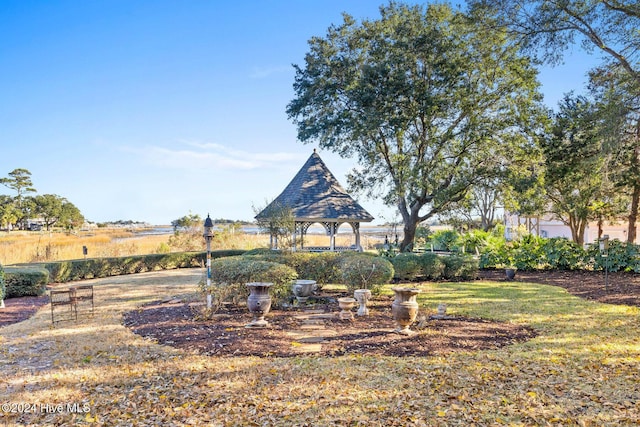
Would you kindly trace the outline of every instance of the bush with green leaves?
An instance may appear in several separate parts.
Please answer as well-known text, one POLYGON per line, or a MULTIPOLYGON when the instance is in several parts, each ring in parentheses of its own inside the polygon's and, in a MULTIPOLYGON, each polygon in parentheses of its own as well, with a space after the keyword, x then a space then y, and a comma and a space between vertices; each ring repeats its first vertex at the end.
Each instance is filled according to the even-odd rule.
POLYGON ((421 273, 424 278, 435 281, 440 279, 444 276, 445 265, 443 261, 442 262, 442 257, 434 253, 429 252, 425 252, 419 256, 418 261, 420 265, 421 269, 421 273))
POLYGON ((526 234, 521 239, 512 241, 511 249, 513 260, 513 265, 520 270, 535 270, 545 263, 545 254, 543 248, 543 242, 547 239, 531 234, 526 234))
POLYGON ((392 263, 394 271, 394 279, 397 279, 401 281, 413 281, 423 277, 422 267, 420 260, 420 255, 412 253, 399 253, 394 257, 388 259, 392 263))
POLYGON ((480 257, 480 266, 483 268, 516 268, 520 270, 532 270, 537 269, 546 264, 545 252, 543 246, 547 239, 529 234, 519 239, 508 242, 504 241, 493 242, 485 248, 480 257))
POLYGON ((435 250, 446 251, 458 251, 460 247, 460 234, 454 230, 438 230, 431 235, 430 242, 433 246, 435 250))
POLYGON ((441 258, 444 265, 444 270, 443 275, 445 279, 452 280, 473 280, 477 278, 479 267, 478 260, 471 256, 467 255, 452 255, 448 256, 445 256, 441 258))
POLYGON ((49 283, 49 273, 45 268, 29 267, 18 267, 12 266, 5 268, 5 274, 4 278, 6 289, 6 299, 11 298, 27 296, 39 296, 45 293, 47 284, 49 283))
POLYGON ((573 270, 583 268, 585 260, 586 253, 584 249, 574 242, 568 239, 560 237, 555 237, 542 240, 542 249, 546 263, 543 267, 551 269, 568 270, 573 270))
POLYGON ((341 254, 333 252, 310 253, 306 252, 283 253, 278 251, 274 251, 268 250, 269 252, 251 250, 244 254, 243 256, 258 260, 281 263, 289 266, 296 270, 299 278, 310 280, 314 280, 320 285, 330 283, 336 283, 341 281, 341 277, 339 269, 341 254))
POLYGON ((486 231, 482 230, 472 230, 468 232, 461 234, 458 241, 460 246, 465 253, 474 254, 479 253, 487 246, 489 241, 494 238, 491 232, 486 231))
POLYGON ((357 289, 369 289, 373 292, 378 292, 380 286, 390 282, 394 275, 394 268, 390 261, 381 257, 371 256, 364 254, 346 254, 341 257, 340 269, 342 277, 342 281, 347 287, 350 293, 357 289))
POLYGON ((206 293, 211 293, 215 304, 219 306, 223 302, 229 301, 235 303, 245 299, 249 293, 246 287, 246 283, 255 282, 270 282, 274 284, 270 291, 275 306, 281 304, 290 292, 291 283, 299 277, 294 269, 286 265, 279 263, 251 259, 251 257, 236 256, 216 259, 211 262, 212 289, 206 289, 206 284, 202 284, 202 290, 206 293))
POLYGON ((414 248, 422 248, 426 249, 429 245, 429 240, 432 234, 429 225, 421 225, 416 228, 414 243, 414 248))
POLYGON ((430 252, 426 252, 422 254, 408 253, 401 253, 394 257, 389 259, 393 266, 394 270, 394 279, 402 281, 431 280, 436 280, 441 279, 444 275, 445 265, 440 255, 430 252))
MULTIPOLYGON (((204 267, 206 258, 206 252, 181 252, 102 258, 95 258, 27 264, 23 264, 48 269, 51 281, 60 283, 72 281, 106 277, 169 269, 183 268, 204 267)), ((212 259, 243 254, 244 250, 218 250, 210 252, 212 259)))
POLYGON ((305 279, 315 280, 319 285, 339 282, 341 277, 340 270, 340 265, 341 257, 339 253, 331 252, 324 252, 320 253, 297 253, 292 256, 296 260, 295 268, 300 278, 305 279))
POLYGON ((607 256, 603 256, 600 250, 598 241, 590 245, 587 250, 585 260, 596 270, 603 270, 607 269, 612 272, 623 271, 640 273, 640 246, 631 243, 625 242, 616 239, 609 241, 608 245, 607 256))

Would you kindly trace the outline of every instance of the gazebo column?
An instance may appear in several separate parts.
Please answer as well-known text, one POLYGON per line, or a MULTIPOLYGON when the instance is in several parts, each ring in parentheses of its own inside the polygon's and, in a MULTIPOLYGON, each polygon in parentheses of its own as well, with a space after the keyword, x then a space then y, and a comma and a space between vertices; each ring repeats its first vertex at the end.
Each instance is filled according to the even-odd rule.
POLYGON ((296 252, 297 246, 297 238, 298 224, 299 223, 295 222, 294 227, 294 229, 292 237, 292 252, 296 252))
POLYGON ((336 223, 332 222, 330 224, 329 222, 330 230, 330 251, 335 251, 335 238, 336 226, 335 228, 336 223))
POLYGON ((357 222, 352 224, 355 234, 355 242, 356 250, 362 253, 362 249, 360 241, 360 232, 359 227, 360 229, 360 223, 357 222))

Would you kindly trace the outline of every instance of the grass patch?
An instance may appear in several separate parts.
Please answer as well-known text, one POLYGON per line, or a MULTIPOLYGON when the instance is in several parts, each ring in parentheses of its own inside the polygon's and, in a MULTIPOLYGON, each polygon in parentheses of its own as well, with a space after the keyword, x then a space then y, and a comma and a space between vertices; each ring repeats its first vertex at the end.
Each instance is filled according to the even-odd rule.
MULTIPOLYGON (((465 352, 445 356, 408 358, 355 356, 332 358, 305 356, 294 358, 212 358, 179 351, 138 337, 121 325, 122 314, 145 302, 193 292, 202 276, 201 269, 149 273, 87 281, 96 285, 96 317, 60 324, 51 329, 48 306, 26 322, 2 328, 0 350, 3 367, 0 377, 0 402, 78 403, 91 409, 86 413, 0 413, 0 424, 193 425, 373 425, 396 426, 419 425, 571 425, 604 426, 636 425, 640 420, 640 383, 637 376, 640 366, 640 325, 638 308, 602 304, 581 300, 556 287, 516 282, 430 283, 410 284, 424 290, 417 299, 423 308, 433 313, 440 302, 447 303, 448 313, 493 319, 529 325, 541 334, 531 341, 491 351, 465 352)), ((391 294, 391 284, 383 292, 391 294)))

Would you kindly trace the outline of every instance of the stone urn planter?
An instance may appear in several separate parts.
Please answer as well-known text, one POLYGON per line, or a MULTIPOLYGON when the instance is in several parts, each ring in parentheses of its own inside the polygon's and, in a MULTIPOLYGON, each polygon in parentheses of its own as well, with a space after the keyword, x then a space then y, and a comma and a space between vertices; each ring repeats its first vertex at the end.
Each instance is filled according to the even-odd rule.
POLYGON ((505 272, 507 280, 510 281, 514 280, 516 273, 517 269, 514 267, 507 267, 506 269, 505 267, 505 272))
POLYGON ((300 304, 304 304, 312 294, 314 289, 316 285, 316 281, 312 280, 296 280, 292 286, 292 290, 297 300, 300 304))
POLYGON ((367 289, 358 289, 354 291, 354 297, 358 303, 359 307, 357 313, 358 316, 365 316, 369 315, 369 310, 367 307, 367 303, 371 297, 371 291, 367 289))
POLYGON ((416 319, 418 312, 419 306, 416 300, 416 296, 421 292, 419 289, 411 288, 393 288, 395 295, 395 299, 392 305, 392 312, 393 318, 396 324, 396 328, 394 332, 406 335, 410 335, 415 333, 408 328, 416 319))
POLYGON ((253 282, 246 284, 250 292, 250 294, 247 300, 247 305, 249 310, 253 316, 253 321, 246 325, 247 328, 255 328, 266 327, 270 324, 265 320, 265 315, 270 311, 272 298, 269 293, 269 290, 273 283, 263 282, 253 282))
POLYGON ((351 310, 355 305, 356 299, 348 297, 344 297, 342 298, 338 298, 338 303, 341 310, 338 316, 342 320, 353 320, 354 316, 351 310))

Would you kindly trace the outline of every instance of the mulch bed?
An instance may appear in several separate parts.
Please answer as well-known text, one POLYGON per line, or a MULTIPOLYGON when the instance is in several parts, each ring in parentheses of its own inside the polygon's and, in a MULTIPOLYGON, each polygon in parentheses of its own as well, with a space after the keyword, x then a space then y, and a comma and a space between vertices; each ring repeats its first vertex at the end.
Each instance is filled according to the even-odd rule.
MULTIPOLYGON (((274 310, 266 317, 271 327, 264 329, 248 329, 243 327, 252 320, 246 307, 224 309, 209 320, 198 319, 202 307, 192 303, 173 300, 148 304, 125 315, 124 324, 136 333, 165 344, 205 354, 219 356, 274 356, 287 357, 301 354, 295 349, 299 344, 288 332, 299 330, 301 320, 294 318, 298 309, 274 310)), ((325 319, 326 328, 336 332, 333 336, 325 338, 320 354, 329 356, 346 354, 391 355, 397 356, 443 354, 454 351, 466 350, 471 351, 494 348, 529 339, 536 335, 530 329, 508 324, 478 319, 457 317, 446 320, 431 320, 423 313, 413 328, 418 333, 408 337, 391 332, 394 327, 391 315, 391 298, 370 301, 371 315, 366 317, 356 317, 354 321, 342 321, 337 318, 325 319)), ((606 290, 604 272, 564 271, 523 272, 518 271, 515 280, 559 286, 580 297, 606 303, 640 306, 640 274, 626 273, 608 273, 606 290)), ((13 298, 5 301, 6 308, 0 310, 0 327, 27 319, 41 306, 48 303, 48 296, 13 298)), ((504 270, 485 270, 480 272, 480 279, 505 281, 504 270)), ((325 302, 316 305, 316 309, 332 312, 337 312, 337 304, 325 302)))
MULTIPOLYGON (((295 317, 304 313, 304 308, 284 310, 271 310, 266 318, 271 326, 263 329, 248 329, 244 326, 253 320, 246 307, 222 309, 210 320, 196 320, 203 306, 176 301, 150 303, 124 315, 124 324, 140 335, 168 345, 209 355, 224 356, 264 356, 287 357, 300 355, 299 349, 304 345, 289 333, 301 331, 302 321, 295 317)), ((469 318, 455 317, 445 320, 432 320, 423 314, 412 328, 417 334, 406 336, 391 332, 395 328, 391 312, 392 298, 374 299, 368 304, 370 316, 355 316, 354 320, 341 320, 336 316, 328 317, 323 319, 326 330, 330 331, 330 336, 324 338, 321 351, 314 353, 329 356, 352 354, 404 356, 421 356, 447 353, 452 351, 490 349, 529 339, 536 335, 532 330, 514 325, 469 318)), ((317 311, 337 314, 339 310, 337 302, 329 303, 321 302, 309 307, 317 311)))
MULTIPOLYGON (((570 293, 579 297, 604 303, 636 306, 640 306, 640 274, 636 273, 621 272, 607 273, 605 278, 605 272, 597 271, 517 271, 515 281, 524 282, 532 282, 557 286, 564 288, 570 293)), ((505 279, 505 270, 481 270, 480 278, 500 281, 505 279)))

